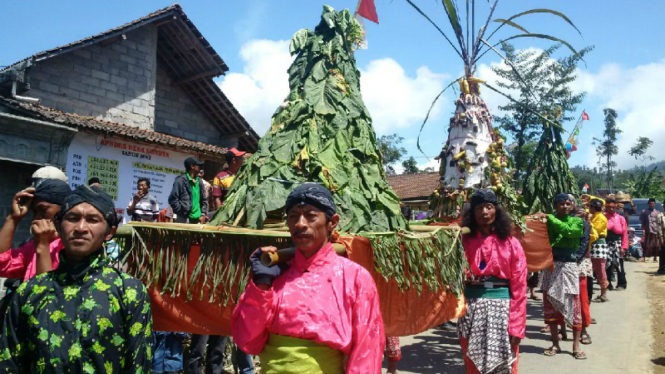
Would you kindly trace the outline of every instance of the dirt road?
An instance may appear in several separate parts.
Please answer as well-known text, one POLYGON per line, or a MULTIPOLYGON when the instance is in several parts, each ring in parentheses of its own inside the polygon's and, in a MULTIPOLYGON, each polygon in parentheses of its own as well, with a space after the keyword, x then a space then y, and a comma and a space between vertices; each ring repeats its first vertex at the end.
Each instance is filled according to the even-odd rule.
MULTIPOLYGON (((608 293, 611 302, 603 303, 592 303, 591 315, 599 322, 588 329, 594 343, 583 347, 588 356, 588 360, 575 360, 572 356, 572 341, 561 342, 563 352, 554 357, 546 357, 541 353, 550 346, 549 335, 539 332, 542 326, 542 301, 529 301, 527 313, 527 328, 526 337, 520 347, 520 373, 612 373, 665 373, 665 340, 665 276, 661 277, 654 275, 657 268, 656 264, 628 262, 626 266, 628 285, 627 291, 613 291, 608 293), (652 323, 650 301, 654 302, 654 318, 658 318, 659 323, 652 323), (655 345, 652 333, 653 326, 653 333, 658 335, 655 345), (647 298, 648 293, 653 297, 647 298)), ((433 329, 421 334, 401 339, 403 358, 399 365, 400 373, 439 373, 460 374, 465 372, 456 333, 437 329, 433 329)), ((600 292, 596 286, 596 295, 600 292)))

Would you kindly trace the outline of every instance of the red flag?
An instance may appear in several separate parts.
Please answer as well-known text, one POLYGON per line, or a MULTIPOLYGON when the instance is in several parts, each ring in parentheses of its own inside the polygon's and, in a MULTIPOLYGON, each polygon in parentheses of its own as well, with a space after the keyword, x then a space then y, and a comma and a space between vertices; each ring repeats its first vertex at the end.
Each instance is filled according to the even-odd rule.
POLYGON ((375 5, 374 0, 359 0, 359 1, 356 13, 364 18, 365 18, 378 24, 379 23, 378 16, 375 5))
POLYGON ((589 120, 589 118, 588 114, 584 111, 583 110, 582 116, 582 120, 589 120))

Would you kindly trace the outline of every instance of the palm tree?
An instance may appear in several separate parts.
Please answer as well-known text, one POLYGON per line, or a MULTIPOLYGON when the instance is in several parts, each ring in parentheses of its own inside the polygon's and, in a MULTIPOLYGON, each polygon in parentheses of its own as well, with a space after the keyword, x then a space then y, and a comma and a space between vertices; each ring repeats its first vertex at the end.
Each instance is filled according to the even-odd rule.
MULTIPOLYGON (((516 222, 521 208, 521 202, 508 180, 506 169, 510 163, 503 146, 503 139, 492 126, 492 115, 480 95, 481 84, 515 102, 513 98, 474 76, 478 62, 487 53, 491 51, 501 57, 519 76, 517 71, 496 47, 513 39, 530 38, 544 39, 557 42, 567 47, 578 57, 578 52, 567 42, 553 36, 530 32, 515 22, 520 18, 535 14, 547 14, 560 18, 580 32, 570 19, 562 13, 551 9, 533 9, 518 13, 510 17, 493 19, 499 0, 488 0, 489 10, 482 27, 476 30, 476 0, 465 0, 465 28, 462 24, 458 4, 463 1, 449 0, 440 0, 452 30, 453 39, 411 0, 406 0, 413 8, 435 27, 462 60, 465 74, 449 84, 434 100, 432 107, 444 92, 456 82, 459 82, 460 96, 455 100, 456 110, 449 124, 448 139, 437 159, 441 162, 440 172, 441 180, 440 186, 431 196, 430 205, 439 217, 457 216, 468 194, 475 189, 491 187, 507 207, 516 222), (505 25, 521 32, 496 41, 492 39, 505 25), (490 24, 498 24, 493 31, 489 32, 490 24)), ((533 113, 545 123, 553 122, 539 113, 533 113)))

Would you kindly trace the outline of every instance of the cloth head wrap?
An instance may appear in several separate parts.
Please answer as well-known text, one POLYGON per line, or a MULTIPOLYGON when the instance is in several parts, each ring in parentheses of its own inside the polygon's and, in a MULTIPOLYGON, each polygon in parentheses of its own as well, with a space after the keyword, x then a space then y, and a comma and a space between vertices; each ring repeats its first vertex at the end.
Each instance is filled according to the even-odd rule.
POLYGON ((603 206, 603 202, 599 199, 592 199, 589 205, 599 211, 601 211, 603 206))
POLYGON ((299 186, 292 191, 287 198, 285 206, 287 214, 295 205, 311 205, 319 209, 329 216, 336 214, 336 209, 332 193, 327 189, 320 185, 312 183, 307 183, 299 186))
POLYGON ((480 189, 473 194, 471 198, 471 206, 474 207, 481 204, 490 203, 497 205, 498 201, 495 193, 490 189, 480 189))
POLYGON ((565 201, 572 201, 571 197, 569 194, 565 193, 560 193, 558 194, 557 194, 554 200, 554 203, 557 204, 558 202, 565 201))
POLYGON ((36 187, 33 195, 35 199, 58 205, 62 205, 66 198, 70 195, 72 191, 67 183, 58 179, 43 179, 36 187))
POLYGON ((114 202, 111 199, 103 190, 98 187, 94 186, 81 185, 72 192, 66 199, 62 205, 59 213, 58 214, 60 218, 68 211, 80 203, 87 203, 93 206, 103 215, 109 226, 117 226, 118 222, 118 218, 116 214, 114 202))

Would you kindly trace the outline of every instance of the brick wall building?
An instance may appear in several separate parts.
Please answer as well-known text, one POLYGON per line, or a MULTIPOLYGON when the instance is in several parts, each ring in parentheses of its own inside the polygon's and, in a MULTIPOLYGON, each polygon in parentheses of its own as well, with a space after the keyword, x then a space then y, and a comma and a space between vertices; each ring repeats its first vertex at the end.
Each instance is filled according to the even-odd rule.
MULTIPOLYGON (((151 146, 158 146, 194 155, 205 160, 208 180, 221 167, 227 146, 255 152, 259 137, 238 112, 212 79, 227 72, 228 67, 188 18, 179 5, 174 5, 105 32, 70 44, 39 53, 0 70, 0 166, 4 174, 0 186, 0 216, 7 216, 12 194, 25 187, 32 172, 42 165, 53 165, 64 170, 69 146, 76 134, 82 132, 108 137, 123 138, 151 146)), ((17 239, 26 237, 24 229, 17 239)))

